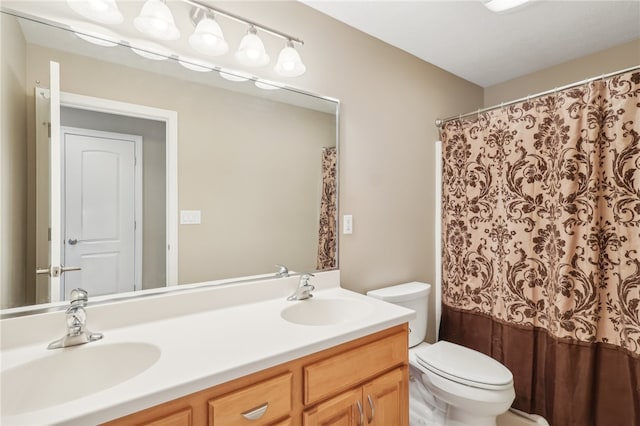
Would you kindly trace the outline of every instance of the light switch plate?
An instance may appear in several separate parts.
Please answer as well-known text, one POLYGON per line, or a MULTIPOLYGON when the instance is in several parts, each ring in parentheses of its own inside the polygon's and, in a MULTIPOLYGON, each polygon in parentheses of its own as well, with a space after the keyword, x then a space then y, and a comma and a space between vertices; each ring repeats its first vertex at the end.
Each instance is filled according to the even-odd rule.
POLYGON ((353 219, 352 215, 344 215, 343 218, 343 234, 352 234, 353 230, 353 219))
POLYGON ((185 225, 201 224, 201 210, 180 210, 180 224, 185 225))

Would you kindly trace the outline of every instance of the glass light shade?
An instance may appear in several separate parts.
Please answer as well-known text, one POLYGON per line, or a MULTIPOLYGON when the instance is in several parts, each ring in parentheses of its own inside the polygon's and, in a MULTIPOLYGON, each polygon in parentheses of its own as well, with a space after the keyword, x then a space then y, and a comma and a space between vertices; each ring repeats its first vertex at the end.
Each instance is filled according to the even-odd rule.
POLYGON ((306 67, 303 63, 297 51, 293 47, 292 43, 288 42, 286 47, 282 49, 279 55, 277 63, 274 69, 279 75, 289 77, 296 77, 305 73, 306 67))
POLYGON ((203 61, 197 59, 189 58, 178 58, 179 64, 188 69, 193 71, 200 72, 211 72, 215 67, 213 64, 203 61))
POLYGON ((223 55, 228 52, 229 46, 225 40, 221 28, 215 20, 210 18, 203 18, 198 23, 193 33, 189 38, 189 42, 192 47, 201 53, 213 56, 223 55))
POLYGON ((221 77, 229 81, 236 82, 244 82, 249 80, 253 77, 250 74, 239 71, 230 70, 226 69, 221 69, 219 73, 220 77, 221 77))
POLYGON ((99 26, 86 23, 80 24, 71 24, 70 27, 76 36, 83 40, 96 45, 106 47, 113 47, 119 45, 119 36, 113 32, 99 26))
POLYGON ((520 6, 529 1, 530 0, 489 0, 484 2, 485 7, 492 11, 497 13, 506 11, 520 6))
POLYGON ((136 42, 131 45, 131 50, 138 55, 147 59, 159 61, 162 60, 167 60, 172 54, 172 52, 168 51, 158 44, 145 41, 139 41, 141 42, 136 42))
POLYGON ((247 34, 243 38, 240 43, 238 50, 235 55, 236 59, 243 65, 250 67, 258 67, 266 65, 269 63, 270 59, 267 53, 266 53, 264 45, 261 39, 257 36, 255 28, 251 28, 247 34))
POLYGON ((257 87, 264 90, 276 90, 280 89, 284 87, 284 84, 279 83, 267 80, 256 80, 254 84, 257 87))
POLYGON ((80 15, 90 20, 111 25, 123 23, 124 18, 117 5, 115 0, 67 0, 67 3, 71 9, 80 15))
POLYGON ((138 31, 151 37, 163 40, 177 40, 180 36, 180 32, 176 25, 172 14, 167 5, 160 0, 147 0, 144 4, 140 13, 134 20, 134 25, 138 31))

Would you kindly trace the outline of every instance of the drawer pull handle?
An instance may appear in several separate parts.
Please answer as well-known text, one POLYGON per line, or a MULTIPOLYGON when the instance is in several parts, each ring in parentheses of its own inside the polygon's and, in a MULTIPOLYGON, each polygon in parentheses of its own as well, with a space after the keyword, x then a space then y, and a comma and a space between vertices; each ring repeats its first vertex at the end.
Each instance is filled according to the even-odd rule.
POLYGON ((371 395, 367 395, 367 397, 370 409, 371 416, 368 419, 368 423, 372 423, 375 413, 375 409, 373 401, 371 395))
POLYGON ((243 413, 242 414, 243 417, 248 420, 256 420, 261 418, 265 413, 268 407, 268 402, 260 406, 247 411, 243 413))
POLYGON ((359 422, 359 426, 364 426, 364 414, 362 405, 359 399, 356 402, 359 413, 359 418, 360 416, 359 422))

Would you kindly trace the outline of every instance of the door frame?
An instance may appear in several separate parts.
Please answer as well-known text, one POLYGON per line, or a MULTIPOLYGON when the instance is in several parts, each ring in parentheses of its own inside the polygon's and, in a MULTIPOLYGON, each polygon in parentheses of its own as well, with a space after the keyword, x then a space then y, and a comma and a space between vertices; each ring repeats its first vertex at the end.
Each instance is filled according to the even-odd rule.
MULTIPOLYGON (((85 136, 122 140, 122 139, 134 141, 134 219, 135 223, 134 234, 134 291, 138 291, 142 289, 142 284, 143 222, 142 206, 143 184, 143 139, 141 135, 126 134, 115 132, 102 131, 91 129, 68 126, 61 126, 61 169, 66 176, 66 145, 65 134, 79 134, 85 136)), ((66 250, 67 244, 66 235, 66 177, 64 186, 63 184, 61 210, 61 235, 65 237, 61 241, 61 260, 64 265, 69 266, 66 261, 66 250)), ((65 283, 65 276, 61 275, 60 300, 63 300, 66 292, 65 283)))
MULTIPOLYGON (((165 163, 166 174, 165 178, 166 198, 166 286, 173 286, 178 284, 178 153, 178 115, 176 111, 163 109, 136 104, 64 92, 60 92, 60 106, 83 110, 107 113, 164 122, 165 126, 165 163)), ((43 110, 46 106, 36 101, 36 117, 42 116, 43 110)), ((43 97, 49 95, 49 89, 36 88, 36 94, 41 93, 43 97)), ((37 286, 36 291, 42 293, 42 289, 37 286)), ((36 126, 37 131, 43 126, 36 126)), ((42 130, 39 134, 47 135, 42 130)))

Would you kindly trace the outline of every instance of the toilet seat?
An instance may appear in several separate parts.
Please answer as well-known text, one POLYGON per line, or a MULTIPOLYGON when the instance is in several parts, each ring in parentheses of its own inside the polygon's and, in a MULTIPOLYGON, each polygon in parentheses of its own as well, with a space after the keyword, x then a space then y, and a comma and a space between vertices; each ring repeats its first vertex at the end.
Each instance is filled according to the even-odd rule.
POLYGON ((434 374, 457 383, 481 389, 492 390, 506 390, 513 387, 513 375, 509 370, 496 360, 472 349, 444 341, 440 341, 434 344, 418 348, 415 352, 415 359, 419 365, 434 374))

